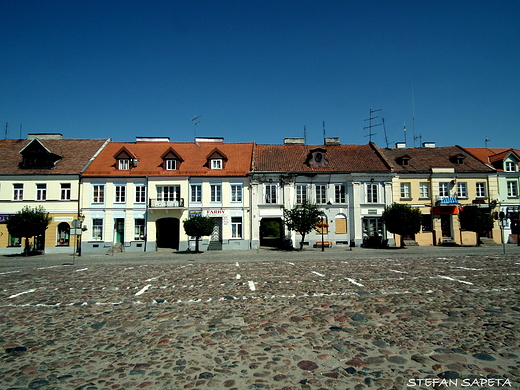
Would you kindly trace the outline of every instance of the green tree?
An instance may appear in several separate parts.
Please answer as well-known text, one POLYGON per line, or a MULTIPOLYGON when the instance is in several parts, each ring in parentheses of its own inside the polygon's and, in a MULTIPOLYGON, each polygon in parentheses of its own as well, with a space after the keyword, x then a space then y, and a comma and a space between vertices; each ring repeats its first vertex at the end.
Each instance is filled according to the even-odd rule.
POLYGON ((30 238, 44 234, 45 231, 50 223, 51 219, 48 214, 42 206, 39 206, 35 208, 30 208, 29 206, 25 206, 22 210, 13 215, 10 216, 7 221, 7 228, 10 235, 14 237, 25 238, 24 255, 27 256, 30 248, 29 243, 30 238))
POLYGON ((214 219, 209 217, 196 216, 183 221, 184 229, 187 235, 196 237, 196 244, 195 253, 202 253, 199 249, 199 239, 203 236, 208 236, 212 234, 215 223, 214 219))
POLYGON ((420 232, 422 219, 422 214, 420 210, 405 204, 394 203, 391 205, 386 207, 382 215, 382 219, 385 225, 387 230, 394 234, 399 234, 401 237, 400 244, 400 248, 404 248, 404 243, 403 236, 412 235, 420 232))
POLYGON ((476 234, 477 245, 481 245, 480 244, 479 234, 485 232, 491 231, 494 225, 494 221, 493 217, 489 211, 489 209, 485 209, 474 206, 464 206, 459 213, 459 220, 461 228, 462 229, 475 232, 476 234))
POLYGON ((306 204, 298 205, 291 209, 283 208, 284 221, 283 221, 288 230, 295 231, 301 234, 300 251, 302 250, 306 234, 307 234, 316 229, 316 224, 321 221, 321 212, 316 205, 309 203, 304 203, 306 204))

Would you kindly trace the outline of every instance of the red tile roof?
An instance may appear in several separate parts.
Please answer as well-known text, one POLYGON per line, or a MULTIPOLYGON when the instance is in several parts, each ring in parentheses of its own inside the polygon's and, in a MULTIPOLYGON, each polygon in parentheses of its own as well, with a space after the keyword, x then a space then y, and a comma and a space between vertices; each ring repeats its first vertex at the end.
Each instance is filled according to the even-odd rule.
POLYGON ((418 148, 399 148, 385 149, 381 148, 380 150, 388 159, 395 169, 396 173, 426 173, 430 172, 432 167, 439 168, 453 168, 455 172, 494 172, 494 169, 479 160, 459 146, 450 146, 446 147, 438 147, 430 148, 426 147, 418 148), (401 165, 400 160, 405 156, 409 157, 408 161, 408 165, 401 165), (463 164, 457 164, 457 157, 463 157, 463 164))
MULTIPOLYGON (((487 164, 491 164, 502 160, 507 157, 510 153, 514 153, 518 157, 520 157, 520 150, 511 148, 463 148, 481 161, 487 164)), ((494 167, 499 171, 503 171, 502 167, 498 165, 494 167)), ((519 166, 520 168, 520 161, 519 166)))
POLYGON ((385 163, 384 157, 380 156, 377 148, 373 144, 359 145, 297 145, 284 144, 282 145, 257 145, 256 147, 253 168, 254 172, 386 172, 390 170, 389 165, 385 163), (324 157, 328 163, 326 167, 316 168, 310 167, 306 162, 311 151, 318 148, 325 150, 324 157))
POLYGON ((211 142, 189 143, 155 142, 145 142, 125 143, 113 142, 108 145, 92 163, 83 175, 92 177, 99 176, 127 177, 142 176, 244 176, 249 174, 254 143, 231 143, 211 142), (137 165, 128 170, 118 170, 115 157, 123 148, 138 159, 137 165), (177 170, 167 170, 163 168, 163 158, 170 149, 174 151, 175 155, 183 160, 177 170), (227 158, 223 169, 209 169, 207 162, 207 156, 216 150, 221 152, 219 154, 227 158))
POLYGON ((22 156, 19 152, 34 140, 16 139, 9 139, 7 140, 0 140, 0 175, 32 175, 39 174, 43 175, 56 174, 80 174, 81 170, 85 168, 89 161, 109 139, 54 139, 50 140, 42 139, 38 140, 47 150, 56 155, 61 157, 51 169, 21 168, 22 156))

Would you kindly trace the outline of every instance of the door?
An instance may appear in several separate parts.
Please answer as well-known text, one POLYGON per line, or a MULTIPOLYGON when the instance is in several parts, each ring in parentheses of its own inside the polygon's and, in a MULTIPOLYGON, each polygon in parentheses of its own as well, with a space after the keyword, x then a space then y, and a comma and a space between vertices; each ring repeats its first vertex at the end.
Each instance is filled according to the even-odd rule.
POLYGON ((215 223, 212 234, 211 233, 210 241, 221 242, 222 240, 222 218, 213 218, 215 222, 215 223))
POLYGON ((116 242, 119 242, 124 243, 124 218, 116 218, 114 223, 115 227, 116 238, 116 242))
POLYGON ((179 219, 175 218, 162 218, 156 221, 156 242, 158 248, 164 248, 179 249, 179 219))
POLYGON ((451 230, 451 215, 441 215, 441 227, 442 237, 452 237, 451 230))

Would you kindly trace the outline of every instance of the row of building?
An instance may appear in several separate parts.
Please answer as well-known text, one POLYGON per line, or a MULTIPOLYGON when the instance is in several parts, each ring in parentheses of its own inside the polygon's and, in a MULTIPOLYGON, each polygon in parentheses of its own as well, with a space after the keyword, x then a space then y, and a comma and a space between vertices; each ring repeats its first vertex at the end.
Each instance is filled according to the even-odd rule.
POLYGON ((283 144, 227 143, 221 138, 197 138, 191 143, 170 142, 169 138, 140 137, 134 142, 113 142, 109 139, 65 139, 59 134, 30 134, 27 140, 0 140, 0 253, 20 253, 21 237, 10 237, 5 221, 25 206, 43 206, 52 219, 44 235, 34 238, 33 248, 48 253, 68 253, 78 249, 84 252, 105 252, 117 244, 127 251, 154 251, 160 248, 185 250, 194 248, 194 241, 185 234, 182 222, 192 216, 201 215, 216 219, 212 236, 202 239, 203 250, 251 249, 261 246, 290 246, 300 241, 297 233, 285 231, 283 224, 283 209, 307 202, 315 203, 321 209, 326 226, 306 236, 307 245, 372 245, 386 240, 391 245, 403 239, 419 245, 476 244, 476 233, 461 230, 457 216, 461 208, 470 205, 484 208, 501 216, 492 231, 480 232, 480 241, 513 242, 520 233, 518 223, 520 177, 519 173, 520 151, 513 149, 465 148, 458 146, 438 147, 430 142, 419 148, 408 148, 402 143, 393 148, 379 148, 373 143, 362 145, 341 145, 339 138, 327 138, 322 145, 307 145, 300 138, 286 138, 283 144), (411 237, 397 237, 386 231, 381 217, 385 207, 395 202, 407 204, 420 209, 423 215, 422 231, 411 237))

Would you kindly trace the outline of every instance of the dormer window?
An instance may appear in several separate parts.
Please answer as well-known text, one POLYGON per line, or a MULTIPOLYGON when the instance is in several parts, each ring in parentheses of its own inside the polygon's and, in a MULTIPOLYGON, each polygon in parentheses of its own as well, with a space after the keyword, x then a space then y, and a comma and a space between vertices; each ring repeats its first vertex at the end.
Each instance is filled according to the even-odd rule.
POLYGON ((514 172, 516 171, 515 167, 515 163, 512 161, 506 161, 505 164, 505 171, 508 172, 514 172))
POLYGON ((223 168, 223 164, 222 159, 212 159, 210 160, 211 164, 211 169, 221 169, 223 168))
POLYGON ((329 162, 326 158, 326 154, 327 150, 322 148, 316 148, 311 150, 310 150, 307 156, 305 163, 306 164, 311 168, 325 168, 327 167, 329 162))
POLYGON ((130 168, 130 159, 118 159, 118 170, 129 170, 130 168))
POLYGON ((163 169, 168 170, 179 170, 181 164, 184 160, 182 159, 178 153, 177 153, 170 147, 161 157, 163 161, 163 169))
POLYGON ((62 157, 53 153, 46 147, 37 139, 34 139, 19 152, 22 156, 22 163, 20 164, 20 168, 29 169, 52 169, 55 165, 62 157))
POLYGON ((177 168, 177 160, 173 159, 165 159, 165 169, 168 170, 176 170, 177 168))
POLYGON ((411 159, 411 157, 407 155, 405 155, 396 159, 397 163, 402 166, 407 166, 411 165, 409 163, 411 159))
POLYGON ((456 163, 459 165, 464 165, 464 161, 465 157, 461 155, 457 156, 456 157, 456 163))

